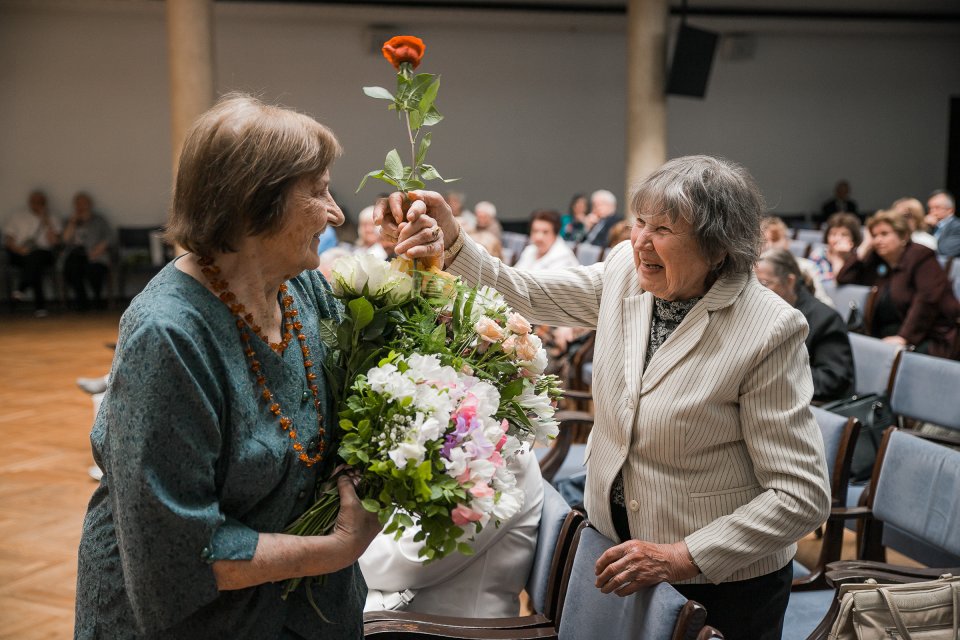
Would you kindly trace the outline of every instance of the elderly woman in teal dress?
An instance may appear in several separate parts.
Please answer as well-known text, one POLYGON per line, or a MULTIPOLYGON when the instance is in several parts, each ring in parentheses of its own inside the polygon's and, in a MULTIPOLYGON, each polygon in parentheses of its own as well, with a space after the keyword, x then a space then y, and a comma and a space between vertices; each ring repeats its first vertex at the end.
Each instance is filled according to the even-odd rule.
POLYGON ((153 279, 124 314, 109 389, 92 431, 93 450, 104 476, 89 505, 80 546, 75 635, 79 638, 360 638, 366 587, 356 561, 380 529, 376 517, 361 507, 348 473, 338 478, 341 508, 334 531, 328 536, 298 537, 280 533, 313 503, 315 482, 332 474, 337 447, 333 409, 320 364, 325 355, 317 330, 318 319, 338 315, 339 309, 317 268, 317 242, 328 225, 340 225, 344 217, 329 193, 329 168, 341 149, 332 133, 309 117, 236 95, 223 99, 192 126, 181 156, 167 236, 187 251, 153 279), (326 620, 314 613, 303 587, 281 600, 281 589, 286 578, 324 575, 311 594, 326 620))

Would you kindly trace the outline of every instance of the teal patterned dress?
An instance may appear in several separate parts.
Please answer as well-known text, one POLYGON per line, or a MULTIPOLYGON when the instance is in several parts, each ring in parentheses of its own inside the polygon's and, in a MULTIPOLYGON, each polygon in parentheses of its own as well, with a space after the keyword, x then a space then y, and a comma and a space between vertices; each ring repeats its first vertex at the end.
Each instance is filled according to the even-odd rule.
MULTIPOLYGON (((202 285, 170 263, 136 297, 122 319, 109 388, 90 436, 95 458, 105 474, 88 507, 79 552, 75 638, 320 639, 362 638, 362 608, 367 589, 357 564, 328 576, 312 595, 329 622, 322 621, 308 604, 303 586, 284 602, 280 582, 232 591, 218 592, 211 565, 217 559, 252 559, 261 532, 279 532, 311 505, 317 474, 329 475, 337 446, 329 440, 335 421, 331 400, 320 377, 320 397, 327 426, 324 463, 308 468, 298 460, 291 441, 262 400, 245 356, 239 332, 229 309, 202 285)), ((300 346, 295 339, 281 357, 256 337, 251 340, 269 387, 311 454, 317 449, 319 432, 312 395, 308 389, 300 346)), ((287 283, 316 363, 326 355, 318 335, 317 319, 338 316, 340 307, 317 272, 305 272, 287 283)))

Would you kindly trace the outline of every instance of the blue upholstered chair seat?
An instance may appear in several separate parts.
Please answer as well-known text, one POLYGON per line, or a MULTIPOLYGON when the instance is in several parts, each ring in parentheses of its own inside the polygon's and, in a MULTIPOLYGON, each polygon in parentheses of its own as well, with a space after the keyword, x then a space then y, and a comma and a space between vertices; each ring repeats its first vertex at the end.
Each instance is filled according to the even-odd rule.
POLYGON ((829 609, 835 594, 834 590, 819 590, 796 592, 790 593, 790 601, 786 612, 782 640, 805 640, 821 621, 829 609))
POLYGON ((671 638, 681 610, 687 600, 669 584, 663 583, 626 597, 603 593, 594 586, 596 578, 594 570, 596 560, 614 543, 592 528, 586 528, 582 532, 570 576, 559 629, 559 640, 578 640, 601 637, 605 640, 660 640, 671 638))

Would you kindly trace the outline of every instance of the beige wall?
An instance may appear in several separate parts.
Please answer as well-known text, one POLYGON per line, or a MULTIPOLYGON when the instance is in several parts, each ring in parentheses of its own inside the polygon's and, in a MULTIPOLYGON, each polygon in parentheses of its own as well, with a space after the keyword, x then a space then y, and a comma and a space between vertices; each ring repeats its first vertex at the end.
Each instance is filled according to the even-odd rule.
MULTIPOLYGON (((445 175, 460 177, 469 202, 492 199, 505 218, 524 218, 535 207, 565 208, 571 193, 601 188, 623 192, 625 33, 621 17, 485 15, 333 8, 321 6, 216 3, 216 77, 218 92, 240 88, 309 113, 334 128, 347 152, 333 169, 336 195, 354 215, 377 194, 377 185, 353 195, 361 175, 378 166, 388 149, 404 144, 400 126, 379 102, 362 96, 363 84, 392 85, 392 71, 371 46, 370 24, 389 21, 426 39, 428 50, 422 70, 443 74, 439 106, 448 119, 436 127, 431 159, 445 175)), ((867 209, 883 206, 902 194, 922 194, 940 185, 944 175, 948 96, 960 91, 960 36, 957 27, 895 33, 830 28, 821 33, 805 24, 803 33, 774 27, 760 32, 754 57, 747 61, 716 60, 707 100, 668 99, 668 155, 715 152, 747 164, 778 211, 793 212, 817 207, 838 177, 850 178, 855 196, 867 209)), ((56 211, 65 215, 73 191, 86 188, 115 222, 131 225, 161 223, 170 200, 170 119, 163 8, 161 2, 93 0, 0 0, 0 217, 22 206, 29 188, 46 187, 56 211)), ((711 23, 722 30, 764 25, 711 23)))

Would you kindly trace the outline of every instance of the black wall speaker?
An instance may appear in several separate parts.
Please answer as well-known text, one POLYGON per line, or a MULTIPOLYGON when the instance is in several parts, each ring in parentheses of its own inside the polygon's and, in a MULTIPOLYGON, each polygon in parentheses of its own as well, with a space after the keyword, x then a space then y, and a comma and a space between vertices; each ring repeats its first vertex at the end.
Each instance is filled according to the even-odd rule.
POLYGON ((667 84, 667 94, 680 95, 703 98, 705 95, 710 72, 719 37, 717 33, 681 25, 677 38, 667 84))

